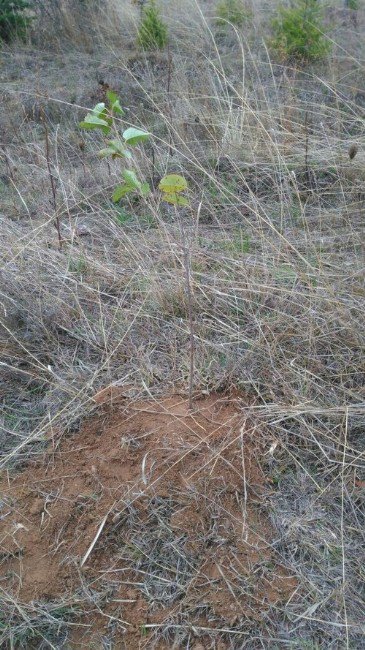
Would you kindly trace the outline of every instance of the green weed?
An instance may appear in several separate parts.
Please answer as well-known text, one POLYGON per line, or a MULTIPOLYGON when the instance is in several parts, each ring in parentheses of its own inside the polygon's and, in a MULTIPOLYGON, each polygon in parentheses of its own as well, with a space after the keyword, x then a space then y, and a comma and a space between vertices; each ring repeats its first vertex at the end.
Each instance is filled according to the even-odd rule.
POLYGON ((324 32, 324 25, 322 19, 322 8, 317 0, 297 0, 290 8, 282 7, 279 10, 279 15, 273 19, 272 26, 274 35, 271 41, 271 45, 274 50, 279 56, 283 60, 291 59, 308 62, 323 58, 331 51, 331 44, 324 32))
POLYGON ((15 38, 25 39, 27 29, 33 19, 25 12, 31 8, 31 3, 26 0, 1 0, 0 5, 0 40, 10 43, 15 38))
POLYGON ((217 15, 216 24, 220 26, 224 26, 230 23, 238 27, 242 26, 250 16, 242 0, 222 0, 218 4, 216 10, 217 15))
POLYGON ((137 40, 139 46, 145 50, 163 49, 167 45, 168 37, 167 27, 161 18, 160 13, 156 5, 154 0, 150 0, 149 4, 143 8, 142 16, 142 20, 139 28, 137 40))
POLYGON ((86 273, 87 269, 87 261, 82 257, 75 259, 70 258, 68 262, 68 267, 67 271, 70 273, 80 276, 86 273))

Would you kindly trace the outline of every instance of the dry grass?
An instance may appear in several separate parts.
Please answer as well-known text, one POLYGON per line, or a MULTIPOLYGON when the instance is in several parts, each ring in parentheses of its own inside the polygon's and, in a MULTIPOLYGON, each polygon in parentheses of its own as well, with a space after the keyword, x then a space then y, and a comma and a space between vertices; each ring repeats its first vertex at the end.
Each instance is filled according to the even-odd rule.
MULTIPOLYGON (((359 11, 357 30, 350 33, 346 22, 333 30, 334 48, 329 65, 303 70, 275 65, 262 43, 263 21, 256 14, 253 30, 216 35, 209 3, 185 3, 176 15, 169 3, 164 3, 172 37, 173 72, 170 94, 166 95, 167 54, 143 55, 134 50, 134 26, 139 11, 119 1, 105 19, 82 32, 85 42, 81 57, 70 25, 64 32, 74 48, 65 54, 63 37, 59 39, 59 56, 28 46, 4 49, 1 85, 4 92, 0 188, 1 214, 0 328, 2 424, 0 443, 3 469, 22 464, 42 450, 50 430, 72 432, 95 407, 91 397, 106 384, 133 386, 134 396, 157 396, 187 389, 189 377, 189 330, 181 233, 173 211, 162 205, 156 192, 150 200, 116 207, 110 202, 111 189, 118 179, 118 165, 96 160, 97 137, 79 132, 77 124, 85 109, 98 101, 101 78, 119 93, 133 124, 139 123, 153 132, 157 167, 153 171, 149 146, 139 153, 138 165, 147 176, 160 176, 169 170, 183 173, 190 181, 192 209, 182 213, 191 254, 195 344, 194 391, 243 391, 250 403, 250 416, 266 432, 273 450, 261 461, 275 487, 265 504, 278 533, 275 548, 299 583, 297 594, 281 611, 273 608, 258 635, 243 621, 225 625, 223 633, 204 632, 212 647, 243 648, 361 648, 363 643, 364 445, 363 319, 364 299, 363 252, 365 181, 363 49, 364 10, 359 11), (57 184, 57 208, 66 245, 58 250, 41 117, 44 112, 50 133, 52 170, 57 184), (124 17, 128 6, 128 19, 122 22, 123 44, 115 37, 116 11, 124 17), (352 161, 348 156, 349 147, 356 142, 360 150, 352 161)), ((77 609, 104 595, 84 594, 73 602, 26 605, 12 601, 3 584, 1 630, 4 647, 31 647, 29 630, 38 630, 39 647, 67 647, 67 627, 77 609), (65 608, 65 633, 57 613, 65 608)), ((149 594, 153 602, 174 600, 178 583, 190 580, 193 568, 173 544, 162 505, 154 503, 140 550, 152 563, 141 562, 142 570, 155 575, 156 562, 179 569, 174 586, 151 582, 149 594)), ((195 647, 188 620, 172 619, 153 630, 150 647, 195 647)))

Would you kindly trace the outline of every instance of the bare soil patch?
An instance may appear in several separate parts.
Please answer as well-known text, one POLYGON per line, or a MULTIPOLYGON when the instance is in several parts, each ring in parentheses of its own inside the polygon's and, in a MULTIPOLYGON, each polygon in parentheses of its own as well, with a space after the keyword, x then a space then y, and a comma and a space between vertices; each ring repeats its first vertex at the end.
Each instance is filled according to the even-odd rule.
POLYGON ((0 577, 2 588, 22 602, 66 599, 74 593, 88 595, 89 607, 80 613, 79 626, 70 631, 69 648, 91 647, 109 633, 118 648, 169 647, 169 627, 193 628, 203 644, 206 630, 240 629, 241 620, 259 622, 270 608, 285 603, 296 588, 295 581, 281 564, 272 547, 276 536, 264 507, 265 496, 271 488, 260 465, 263 448, 262 436, 245 415, 243 398, 209 395, 196 401, 194 413, 189 413, 186 399, 177 395, 165 399, 134 402, 107 389, 96 396, 97 409, 78 433, 53 439, 42 459, 31 462, 16 475, 3 474, 0 485, 3 503, 0 527, 1 553, 0 577))

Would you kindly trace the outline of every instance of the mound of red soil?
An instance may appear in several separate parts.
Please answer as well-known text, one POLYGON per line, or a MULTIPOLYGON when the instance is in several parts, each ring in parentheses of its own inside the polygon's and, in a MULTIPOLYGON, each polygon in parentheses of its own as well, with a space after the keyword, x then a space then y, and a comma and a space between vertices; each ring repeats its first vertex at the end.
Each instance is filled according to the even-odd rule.
POLYGON ((0 525, 0 582, 19 602, 67 600, 76 594, 88 610, 79 620, 81 626, 72 632, 68 648, 102 646, 100 639, 113 622, 117 648, 172 647, 158 635, 163 631, 192 626, 203 644, 206 630, 240 629, 241 620, 259 622, 270 607, 279 605, 291 596, 296 584, 277 560, 271 545, 276 536, 263 507, 264 496, 270 488, 259 464, 263 449, 262 437, 247 419, 240 398, 227 399, 214 394, 196 401, 194 412, 189 414, 186 400, 178 396, 158 401, 131 402, 122 397, 111 400, 109 392, 102 392, 96 401, 100 402, 97 413, 86 421, 78 433, 52 441, 46 454, 14 476, 3 475, 0 484, 3 503, 0 525))

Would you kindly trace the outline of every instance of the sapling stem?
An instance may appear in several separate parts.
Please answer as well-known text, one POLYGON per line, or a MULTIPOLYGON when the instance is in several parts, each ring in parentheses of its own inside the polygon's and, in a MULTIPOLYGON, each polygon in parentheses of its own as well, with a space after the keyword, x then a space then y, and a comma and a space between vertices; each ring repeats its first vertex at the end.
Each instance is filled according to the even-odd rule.
POLYGON ((45 138, 45 152, 48 174, 49 176, 52 195, 51 204, 54 212, 55 220, 54 224, 56 228, 58 237, 59 247, 62 250, 62 239, 60 225, 60 221, 59 216, 57 212, 57 193, 55 180, 54 176, 52 172, 50 154, 50 147, 49 132, 45 117, 44 111, 42 111, 42 120, 44 128, 45 138))
POLYGON ((155 189, 157 185, 156 166, 156 158, 154 145, 152 144, 151 148, 151 152, 152 172, 152 185, 153 189, 155 189))
POLYGON ((188 390, 189 408, 190 412, 193 408, 193 393, 195 357, 194 331, 193 314, 193 300, 191 282, 191 252, 187 242, 184 226, 182 221, 178 214, 177 208, 176 210, 177 216, 180 228, 182 240, 185 277, 188 306, 189 332, 190 343, 189 346, 190 350, 189 359, 189 386, 188 390))
POLYGON ((173 145, 172 124, 172 116, 171 101, 171 97, 170 90, 171 92, 172 70, 172 56, 170 46, 168 42, 168 59, 167 82, 167 109, 170 128, 169 129, 169 156, 172 156, 173 152, 173 145))
POLYGON ((311 177, 309 167, 309 138, 308 117, 308 111, 306 111, 305 114, 304 126, 305 132, 305 170, 307 179, 308 189, 310 189, 311 179, 311 177))

